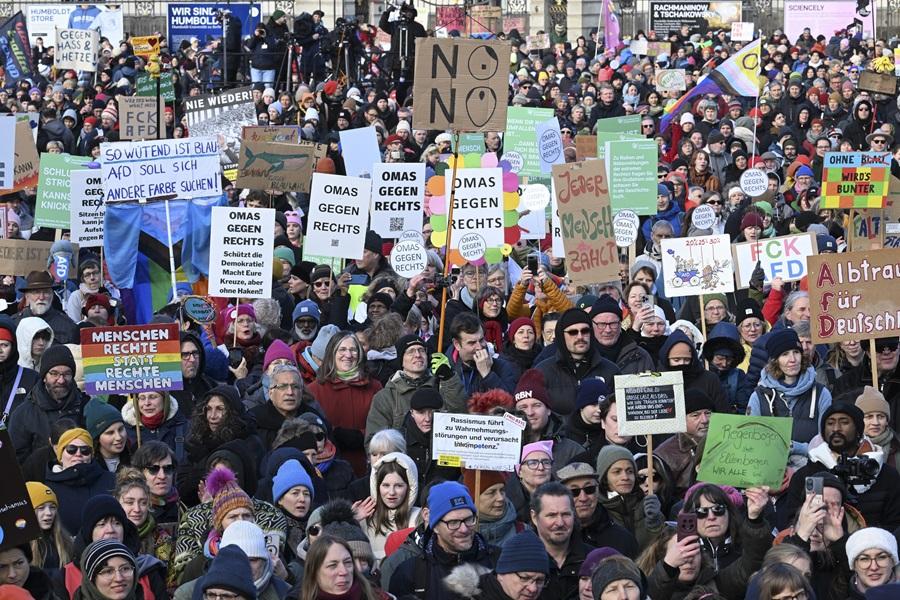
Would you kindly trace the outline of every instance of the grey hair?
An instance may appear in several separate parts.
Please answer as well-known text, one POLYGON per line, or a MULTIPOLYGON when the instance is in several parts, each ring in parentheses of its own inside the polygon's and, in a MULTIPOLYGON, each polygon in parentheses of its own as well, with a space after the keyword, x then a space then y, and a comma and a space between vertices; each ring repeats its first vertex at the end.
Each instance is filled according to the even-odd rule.
POLYGON ((804 298, 809 298, 808 292, 798 290, 790 293, 787 297, 784 303, 783 315, 793 310, 794 305, 799 299, 804 298))
POLYGON ((426 253, 428 257, 427 265, 435 268, 439 272, 443 272, 444 266, 443 261, 437 251, 433 249, 429 249, 426 253))
POLYGON ((811 338, 811 329, 809 321, 800 321, 793 324, 793 328, 796 333, 798 337, 805 338, 811 338))
POLYGON ((385 429, 377 432, 373 435, 368 444, 368 453, 376 452, 381 453, 399 452, 405 454, 407 449, 405 439, 401 432, 395 429, 385 429))
POLYGON ((668 221, 664 220, 660 220, 653 224, 651 231, 653 233, 657 233, 663 229, 668 229, 674 233, 674 227, 668 221))
POLYGON ((301 374, 299 370, 296 366, 288 364, 288 365, 281 364, 274 367, 271 374, 269 376, 271 381, 275 382, 274 381, 277 376, 284 373, 290 373, 294 375, 303 385, 303 379, 301 374))

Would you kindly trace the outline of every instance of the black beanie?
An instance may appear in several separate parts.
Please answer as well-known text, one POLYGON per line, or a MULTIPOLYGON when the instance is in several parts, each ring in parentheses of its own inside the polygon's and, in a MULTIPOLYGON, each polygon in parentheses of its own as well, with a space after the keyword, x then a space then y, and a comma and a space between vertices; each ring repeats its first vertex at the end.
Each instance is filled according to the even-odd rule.
POLYGON ((443 408, 443 398, 438 390, 430 386, 424 386, 417 389, 413 394, 411 398, 410 405, 411 409, 420 410, 430 409, 437 410, 443 408))
POLYGON ((608 294, 603 294, 592 305, 590 312, 591 317, 595 316, 602 313, 611 313, 616 315, 620 321, 622 318, 622 311, 619 303, 608 294))
POLYGON ((689 388, 685 390, 684 394, 685 398, 685 415, 698 411, 703 410, 715 411, 715 404, 712 398, 704 392, 698 389, 689 388))
POLYGON ((68 366, 71 370, 74 377, 76 369, 75 361, 71 352, 67 346, 63 345, 53 345, 46 349, 42 355, 40 361, 40 377, 43 379, 52 368, 58 366, 68 366))
MULTIPOLYGON (((853 404, 844 402, 838 402, 830 405, 823 413, 821 419, 820 435, 825 439, 824 430, 825 424, 829 416, 839 413, 849 415, 854 422, 856 428, 857 440, 861 439, 864 433, 864 415, 861 409, 853 404)), ((827 439, 823 440, 827 443, 827 439)))
POLYGON ((403 357, 405 353, 409 348, 417 345, 425 348, 424 342, 417 336, 413 334, 409 334, 402 337, 395 343, 395 347, 397 356, 397 360, 402 362, 403 357))
POLYGON ((561 343, 565 337, 564 331, 569 327, 576 324, 584 324, 590 327, 591 323, 590 316, 583 310, 575 308, 570 308, 561 315, 556 326, 556 340, 561 343))
MULTIPOLYGON (((101 494, 92 497, 83 505, 81 516, 81 527, 79 533, 84 543, 87 544, 92 542, 93 530, 96 524, 102 520, 111 516, 115 518, 120 522, 127 533, 128 529, 135 526, 128 520, 124 510, 116 498, 108 494, 101 494)), ((127 535, 124 538, 128 539, 127 535)))
POLYGON ((368 250, 376 254, 383 256, 383 239, 379 234, 372 230, 368 230, 366 233, 364 245, 364 249, 368 250))

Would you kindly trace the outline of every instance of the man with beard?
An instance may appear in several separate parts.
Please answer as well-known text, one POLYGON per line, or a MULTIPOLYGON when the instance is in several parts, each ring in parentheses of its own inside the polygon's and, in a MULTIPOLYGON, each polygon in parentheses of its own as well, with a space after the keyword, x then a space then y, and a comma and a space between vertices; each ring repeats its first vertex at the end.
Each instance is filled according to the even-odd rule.
POLYGON ((847 487, 851 503, 861 512, 868 526, 880 527, 893 532, 900 524, 900 475, 892 466, 885 464, 885 453, 864 436, 864 416, 862 411, 853 404, 841 402, 831 405, 822 415, 820 432, 824 442, 808 451, 809 463, 795 473, 789 486, 784 511, 779 511, 779 527, 791 523, 806 497, 805 478, 821 471, 828 471, 838 476, 847 487), (859 477, 851 476, 846 462, 848 458, 852 460, 861 460, 878 473, 873 477, 859 477))
POLYGON ((633 341, 622 335, 622 312, 620 304, 608 294, 603 294, 593 303, 590 313, 594 338, 598 343, 598 350, 603 357, 615 363, 620 370, 621 374, 634 374, 654 370, 655 364, 650 355, 633 341))
POLYGON ((298 341, 293 346, 295 352, 299 354, 301 352, 314 341, 318 332, 321 316, 318 305, 312 300, 304 300, 295 307, 292 314, 293 321, 292 338, 298 341))
POLYGON ((24 318, 31 316, 39 317, 49 324, 53 330, 55 339, 61 344, 78 344, 80 340, 77 325, 62 311, 52 306, 54 281, 48 271, 33 271, 27 276, 25 285, 21 290, 24 294, 26 307, 13 318, 16 325, 24 318))
POLYGON ((181 365, 183 381, 183 389, 169 393, 178 401, 179 411, 189 420, 192 416, 194 403, 197 399, 201 398, 216 385, 215 381, 204 373, 206 364, 206 354, 202 343, 199 337, 191 331, 180 332, 181 365))
POLYGON ((10 415, 9 430, 20 463, 34 451, 49 442, 51 424, 61 418, 70 418, 80 426, 84 424, 83 409, 89 398, 78 389, 74 381, 76 365, 72 354, 68 347, 60 345, 48 348, 42 356, 39 375, 41 380, 30 390, 23 403, 10 415))

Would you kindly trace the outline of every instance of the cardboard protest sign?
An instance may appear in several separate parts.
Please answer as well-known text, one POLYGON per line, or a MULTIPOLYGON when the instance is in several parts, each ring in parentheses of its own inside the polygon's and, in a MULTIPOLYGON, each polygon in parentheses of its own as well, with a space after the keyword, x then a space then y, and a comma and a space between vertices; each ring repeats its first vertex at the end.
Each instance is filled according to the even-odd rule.
POLYGON ((565 157, 563 151, 563 143, 561 138, 559 122, 555 116, 548 120, 538 124, 536 129, 538 154, 539 158, 541 174, 550 174, 553 164, 565 164, 565 157))
POLYGON ((99 34, 96 30, 84 29, 56 29, 56 42, 54 58, 54 64, 57 69, 72 69, 78 71, 94 72, 96 68, 99 45, 99 34))
POLYGON ((371 211, 371 228, 384 238, 396 239, 406 230, 422 230, 424 214, 425 182, 425 164, 420 163, 375 163, 372 184, 371 211))
POLYGON ((240 160, 235 184, 241 188, 277 190, 287 192, 309 192, 312 175, 315 164, 315 149, 309 146, 301 146, 294 143, 260 142, 244 140, 240 148, 240 160))
POLYGON ((592 160, 553 166, 552 173, 559 213, 561 232, 569 275, 575 285, 585 285, 618 279, 619 259, 612 224, 612 214, 604 160, 592 160))
POLYGON ((616 407, 619 431, 623 435, 644 435, 686 432, 686 422, 683 377, 681 372, 671 371, 658 373, 646 373, 631 375, 618 375, 614 376, 615 386, 616 407))
POLYGON ((39 177, 35 211, 35 224, 42 227, 65 229, 70 227, 69 202, 70 188, 71 184, 70 177, 73 170, 82 169, 92 159, 75 155, 43 153, 40 158, 39 177))
POLYGON ((267 298, 271 297, 271 275, 272 271, 275 215, 275 209, 237 208, 220 206, 212 208, 209 262, 209 295, 218 297, 267 298))
POLYGON ((435 412, 433 418, 432 441, 432 456, 442 465, 496 471, 513 471, 520 460, 522 433, 525 427, 524 421, 508 413, 502 416, 472 415, 435 412))
MULTIPOLYGON (((0 553, 21 545, 27 545, 30 541, 41 537, 41 531, 30 498, 8 429, 4 427, 0 429, 0 463, 3 473, 3 484, 0 488, 0 534, 0 553)), ((0 414, 4 409, 0 408, 0 414)))
POLYGON ((743 488, 763 486, 779 489, 782 485, 791 445, 792 419, 783 417, 769 417, 734 415, 714 412, 710 417, 709 429, 697 479, 704 482, 743 488))
POLYGON ((897 288, 897 281, 900 277, 900 249, 883 249, 879 251, 816 255, 808 258, 808 283, 809 299, 813 317, 810 321, 813 343, 825 343, 895 336, 900 335, 900 312, 895 294, 889 292, 897 288))
POLYGON ((221 167, 219 159, 219 146, 216 138, 191 137, 187 139, 132 142, 102 143, 100 158, 106 202, 138 201, 167 196, 176 197, 181 199, 212 196, 221 194, 221 167))
POLYGON ((0 145, 0 188, 11 188, 14 184, 14 166, 16 158, 15 145, 16 118, 12 115, 2 115, 0 118, 0 139, 7 140, 13 140, 13 143, 8 143, 0 145))
POLYGON ((828 152, 824 156, 821 208, 882 208, 888 191, 891 160, 891 155, 886 152, 828 152))
POLYGON ((521 167, 516 171, 519 176, 538 176, 542 175, 536 132, 538 126, 554 116, 553 109, 511 106, 507 110, 505 131, 503 145, 505 155, 515 154, 521 157, 521 167))
POLYGON ((896 93, 897 85, 897 77, 892 73, 878 73, 868 70, 861 71, 857 85, 859 90, 878 94, 893 95, 896 93))
POLYGON ((69 203, 70 215, 70 241, 85 247, 99 247, 103 246, 104 233, 105 203, 103 199, 103 185, 99 170, 93 169, 82 169, 71 172, 70 179, 71 183, 69 203))
POLYGON ((282 125, 284 126, 244 126, 242 129, 242 140, 254 142, 274 142, 290 144, 297 144, 299 140, 299 134, 300 130, 299 126, 282 125))
POLYGON ((149 140, 158 138, 158 132, 162 132, 161 137, 165 138, 164 107, 164 102, 156 97, 122 96, 118 98, 120 115, 120 137, 121 141, 134 140, 149 140))
POLYGON ((160 95, 165 102, 175 102, 175 96, 174 85, 171 72, 165 71, 159 73, 159 78, 155 78, 146 73, 138 76, 135 85, 135 95, 145 97, 156 97, 156 82, 159 81, 159 85, 160 95))
POLYGON ((89 328, 81 330, 80 338, 84 371, 85 393, 89 395, 126 394, 148 391, 177 391, 183 389, 179 333, 178 324, 155 324, 89 328))
POLYGON ((883 233, 883 242, 882 246, 885 248, 900 248, 900 178, 891 176, 891 180, 889 194, 885 202, 884 208, 880 215, 883 219, 882 223, 883 233))
POLYGON ((599 119, 596 123, 595 128, 597 148, 597 158, 605 159, 605 154, 606 142, 613 141, 636 140, 646 140, 640 133, 640 127, 641 115, 628 115, 630 116, 614 117, 599 119))
POLYGON ((739 41, 745 42, 754 40, 754 32, 755 24, 752 22, 732 22, 731 27, 731 33, 730 35, 732 42, 739 41))
POLYGON ((150 58, 159 55, 160 51, 159 40, 158 36, 153 35, 151 36, 132 36, 129 41, 131 42, 134 54, 143 58, 150 58))
POLYGON ((656 89, 661 92, 666 91, 684 91, 687 87, 687 83, 684 69, 665 69, 657 72, 656 79, 656 89))
POLYGON ((507 106, 509 43, 495 40, 452 38, 440 39, 427 37, 416 39, 413 93, 421 104, 413 114, 413 127, 417 129, 433 129, 463 131, 503 131, 505 126, 507 106))
MULTIPOLYGON (((501 168, 458 169, 453 210, 451 249, 460 250, 459 243, 462 237, 469 233, 481 234, 488 247, 500 247, 505 243, 503 224, 503 174, 501 168)), ((452 172, 447 172, 445 176, 445 200, 451 197, 452 172)))
POLYGON ((550 47, 550 37, 548 33, 540 33, 526 36, 526 51, 529 52, 545 49, 550 47))
POLYGON ((575 137, 576 150, 576 156, 578 160, 583 160, 587 158, 596 158, 598 149, 597 142, 597 136, 593 135, 580 135, 580 134, 575 137))
POLYGON ((347 176, 371 178, 374 164, 382 162, 382 157, 377 140, 375 126, 344 130, 339 132, 341 148, 341 154, 344 160, 347 176))
POLYGON ((705 294, 734 292, 734 277, 729 234, 701 237, 663 239, 661 243, 665 293, 667 297, 699 296, 705 294))
POLYGON ((631 141, 607 142, 605 152, 611 205, 614 214, 620 210, 629 209, 640 215, 655 215, 657 211, 657 179, 656 181, 658 146, 652 138, 631 141))
POLYGON ((307 231, 303 247, 315 248, 316 255, 337 258, 362 259, 365 237, 368 220, 371 191, 371 179, 315 173, 313 177, 307 231))
POLYGON ((816 236, 812 233, 802 234, 762 239, 756 242, 748 242, 732 245, 733 255, 738 288, 749 288, 752 273, 759 261, 765 274, 765 283, 770 283, 775 277, 780 277, 785 281, 796 281, 807 275, 807 257, 817 254, 816 236))
POLYGON ((39 160, 35 139, 32 134, 32 129, 27 116, 16 117, 15 134, 15 156, 13 172, 14 181, 11 188, 0 189, 0 194, 6 194, 37 186, 38 181, 39 160))
MULTIPOLYGON (((11 275, 25 276, 32 271, 39 271, 46 270, 50 257, 50 248, 53 242, 35 241, 20 239, 0 239, 0 272, 11 275)), ((77 271, 77 247, 70 268, 72 272, 77 271)))

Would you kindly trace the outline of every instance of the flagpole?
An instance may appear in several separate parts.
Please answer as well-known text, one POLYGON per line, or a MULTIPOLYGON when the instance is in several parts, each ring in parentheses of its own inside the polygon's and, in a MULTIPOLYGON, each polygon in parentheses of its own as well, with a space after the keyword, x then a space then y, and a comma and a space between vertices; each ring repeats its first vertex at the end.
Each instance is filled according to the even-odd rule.
MULTIPOLYGON (((754 124, 753 131, 753 137, 754 151, 752 155, 760 156, 758 145, 757 132, 757 119, 755 116, 752 123, 754 124)), ((762 55, 761 57, 763 33, 760 29, 759 34, 759 41, 758 56, 757 71, 760 71, 762 55)), ((759 87, 759 73, 757 72, 756 77, 757 92, 755 96, 755 108, 758 114, 760 92, 759 87)))

